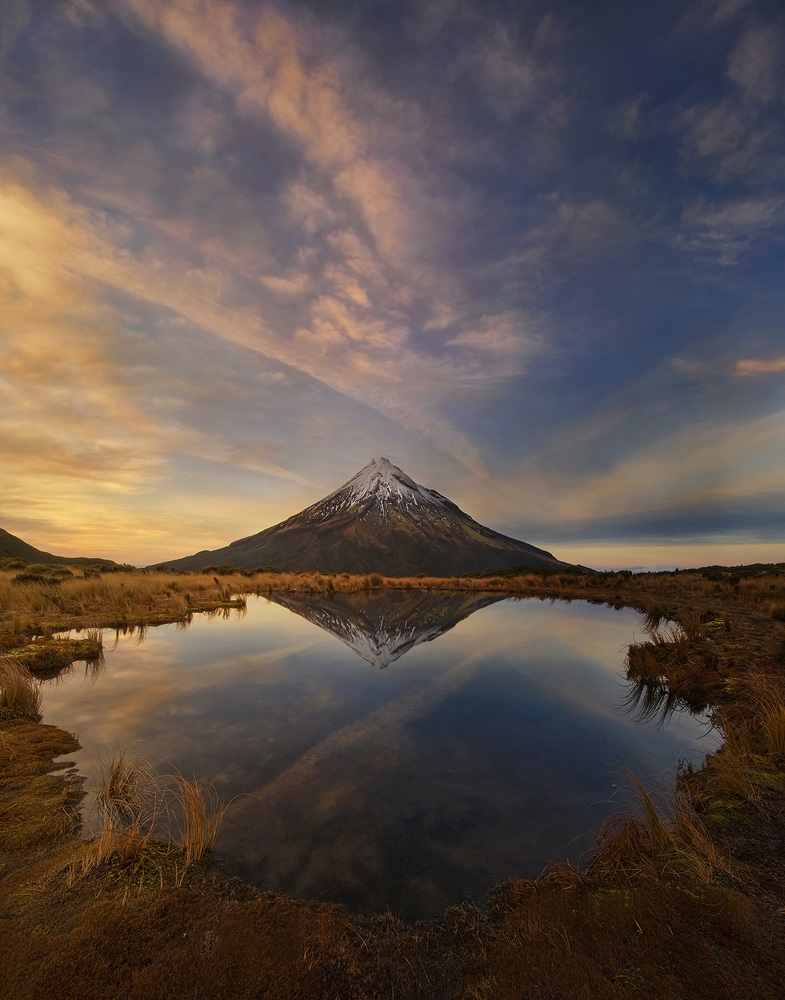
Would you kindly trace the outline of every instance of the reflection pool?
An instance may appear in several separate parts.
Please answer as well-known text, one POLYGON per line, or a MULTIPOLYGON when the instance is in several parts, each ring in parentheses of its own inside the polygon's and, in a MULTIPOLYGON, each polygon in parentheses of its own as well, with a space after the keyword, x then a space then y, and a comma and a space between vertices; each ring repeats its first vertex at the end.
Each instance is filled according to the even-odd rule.
MULTIPOLYGON (((627 645, 644 633, 638 613, 580 602, 501 599, 498 595, 402 592, 314 597, 249 598, 247 612, 226 618, 196 615, 189 627, 161 626, 141 636, 104 633, 105 663, 101 671, 77 669, 44 685, 44 720, 76 733, 84 750, 74 756, 82 773, 92 780, 99 753, 135 741, 134 752, 162 771, 173 767, 214 785, 229 805, 216 848, 225 869, 258 886, 305 898, 342 902, 357 913, 391 909, 409 919, 435 916, 447 905, 483 896, 504 877, 536 877, 547 861, 577 856, 594 842, 590 834, 615 807, 611 799, 623 764, 645 772, 662 771, 685 759, 699 760, 706 751, 706 723, 683 710, 642 723, 629 706, 631 687, 622 670, 627 645)), ((95 809, 90 793, 83 809, 88 827, 95 809)))

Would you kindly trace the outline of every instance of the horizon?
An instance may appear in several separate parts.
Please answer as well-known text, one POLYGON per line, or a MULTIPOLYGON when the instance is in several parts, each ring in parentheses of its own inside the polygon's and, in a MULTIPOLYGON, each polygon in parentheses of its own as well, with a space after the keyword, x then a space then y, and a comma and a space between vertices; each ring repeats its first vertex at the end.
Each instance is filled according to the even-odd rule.
POLYGON ((0 439, 5 529, 45 552, 148 565, 219 547, 274 525, 332 493, 375 455, 385 455, 419 484, 442 493, 478 522, 576 564, 630 569, 785 562, 785 294, 782 290, 785 146, 785 16, 775 0, 656 0, 643 9, 620 0, 509 4, 471 0, 381 3, 154 0, 68 0, 49 10, 21 0, 6 15, 0 47, 0 330, 0 439))

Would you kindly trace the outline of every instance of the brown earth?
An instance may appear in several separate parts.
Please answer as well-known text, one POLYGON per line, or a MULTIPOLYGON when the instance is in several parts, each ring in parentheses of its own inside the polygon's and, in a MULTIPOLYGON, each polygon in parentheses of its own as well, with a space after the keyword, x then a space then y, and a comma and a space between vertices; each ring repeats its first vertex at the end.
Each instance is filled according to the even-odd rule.
MULTIPOLYGON (((115 856, 89 866, 90 846, 80 841, 75 813, 82 789, 74 770, 54 759, 77 749, 76 736, 4 713, 0 719, 0 964, 3 996, 15 998, 265 998, 286 1000, 374 998, 495 998, 503 999, 740 998, 781 996, 785 972, 785 761, 762 745, 746 698, 754 683, 780 684, 785 634, 780 618, 785 578, 777 567, 746 576, 717 570, 717 577, 682 574, 487 581, 487 587, 543 597, 588 599, 635 607, 682 621, 688 640, 661 644, 655 651, 673 689, 686 699, 708 702, 744 721, 751 735, 743 767, 756 794, 741 798, 718 781, 718 761, 685 779, 717 852, 729 862, 706 879, 667 853, 642 866, 629 862, 611 876, 597 863, 581 873, 570 867, 553 868, 539 880, 505 882, 480 906, 452 907, 437 920, 409 927, 390 914, 361 919, 332 903, 304 903, 218 879, 197 866, 186 871, 175 849, 151 846, 122 867, 115 856)), ((447 589, 464 588, 464 581, 442 581, 447 589)), ((484 589, 485 583, 466 580, 465 589, 484 589)))

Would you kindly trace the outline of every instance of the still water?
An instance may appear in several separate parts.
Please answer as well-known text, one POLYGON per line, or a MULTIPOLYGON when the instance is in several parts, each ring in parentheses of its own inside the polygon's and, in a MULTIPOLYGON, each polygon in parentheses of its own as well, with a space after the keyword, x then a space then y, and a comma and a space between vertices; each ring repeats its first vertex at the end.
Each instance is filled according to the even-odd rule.
MULTIPOLYGON (((358 913, 390 908, 410 919, 437 915, 446 905, 484 896, 497 881, 510 876, 536 877, 546 862, 576 855, 593 843, 590 835, 615 806, 610 801, 623 764, 648 772, 672 768, 680 758, 697 760, 707 751, 706 723, 684 711, 642 722, 628 704, 635 691, 622 677, 626 646, 644 633, 638 613, 583 603, 508 600, 492 595, 397 593, 310 598, 287 595, 283 603, 249 597, 247 613, 226 618, 197 615, 189 627, 165 626, 149 630, 143 638, 105 633, 105 667, 99 671, 77 669, 44 685, 44 720, 76 732, 84 749, 74 759, 91 780, 99 752, 135 741, 134 752, 162 771, 172 767, 215 784, 225 802, 232 798, 216 848, 226 868, 258 886, 306 898, 343 902, 358 913)), ((86 797, 85 818, 89 826, 93 799, 86 797)))

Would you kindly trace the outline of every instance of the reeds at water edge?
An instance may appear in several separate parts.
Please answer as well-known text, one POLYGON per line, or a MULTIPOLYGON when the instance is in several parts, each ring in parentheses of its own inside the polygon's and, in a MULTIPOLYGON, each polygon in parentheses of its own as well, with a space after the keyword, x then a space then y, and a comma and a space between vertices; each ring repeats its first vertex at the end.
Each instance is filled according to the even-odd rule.
POLYGON ((97 797, 101 830, 96 842, 97 860, 102 860, 116 851, 120 862, 124 864, 139 859, 145 848, 155 839, 163 839, 170 849, 179 848, 183 853, 186 868, 198 862, 214 847, 225 813, 231 802, 225 804, 214 789, 214 781, 206 784, 194 778, 188 779, 175 769, 172 773, 159 773, 145 760, 130 755, 131 745, 117 748, 97 761, 97 797))
POLYGON ((709 886, 719 875, 727 875, 730 870, 729 860, 724 856, 694 808, 688 792, 676 783, 663 779, 656 783, 644 779, 629 767, 625 772, 625 791, 628 802, 607 819, 597 834, 597 846, 588 866, 588 877, 608 877, 630 881, 641 876, 661 878, 686 874, 709 886))
POLYGON ((188 780, 180 773, 176 771, 173 775, 168 775, 179 818, 179 836, 175 839, 185 853, 187 865, 199 861, 207 851, 214 847, 225 813, 231 802, 225 804, 214 790, 214 781, 206 785, 194 779, 188 780))
POLYGON ((42 698, 40 686, 27 667, 15 657, 0 657, 0 711, 10 715, 35 721, 39 721, 42 698))

